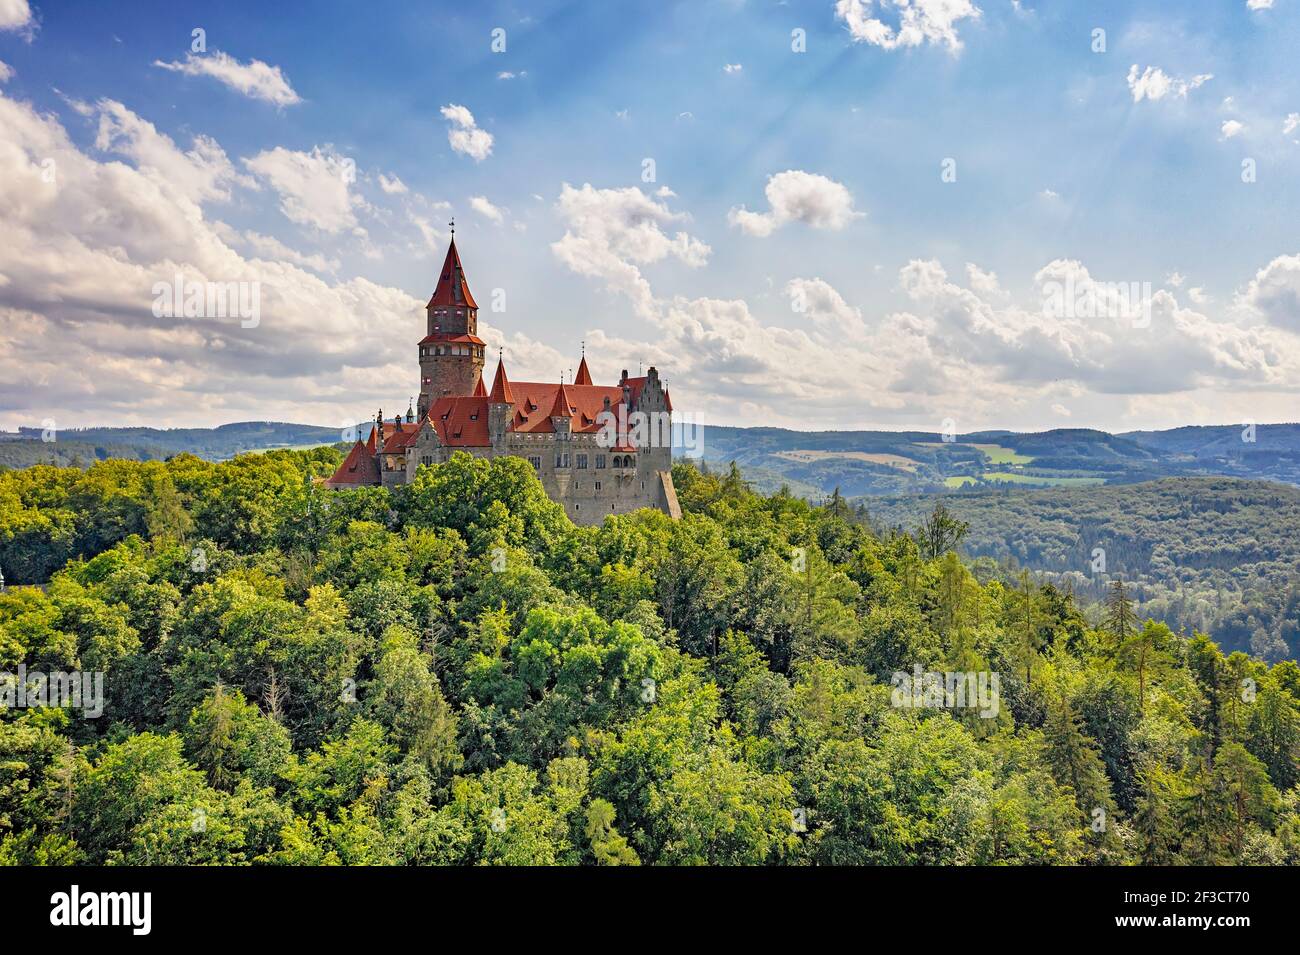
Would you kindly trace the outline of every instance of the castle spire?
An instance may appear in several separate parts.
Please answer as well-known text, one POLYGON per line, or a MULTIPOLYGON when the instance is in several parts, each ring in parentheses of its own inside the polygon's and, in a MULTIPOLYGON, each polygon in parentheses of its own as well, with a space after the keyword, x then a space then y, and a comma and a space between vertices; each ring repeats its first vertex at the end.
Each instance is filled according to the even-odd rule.
POLYGON ((592 385, 593 381, 585 358, 585 344, 584 342, 583 353, 577 373, 573 383, 577 385, 592 385))
POLYGON ((478 377, 477 383, 473 392, 473 397, 487 397, 488 393, 484 384, 481 372, 478 377))
POLYGON ((454 306, 461 305, 477 310, 477 306, 468 286, 453 235, 451 240, 436 288, 426 308, 437 306, 454 306))
POLYGON ((503 357, 500 357, 490 396, 494 402, 514 404, 514 399, 508 378, 505 371, 503 357))
POLYGON ((571 403, 565 386, 562 382, 557 391, 556 396, 549 414, 550 417, 557 417, 570 418, 573 416, 571 403))

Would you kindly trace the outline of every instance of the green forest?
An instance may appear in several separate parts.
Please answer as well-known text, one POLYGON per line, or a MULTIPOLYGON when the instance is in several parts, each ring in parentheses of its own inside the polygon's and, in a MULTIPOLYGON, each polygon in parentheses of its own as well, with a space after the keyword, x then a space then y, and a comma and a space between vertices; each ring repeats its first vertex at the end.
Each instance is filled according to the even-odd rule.
MULTIPOLYGON (((1275 661, 1300 657, 1300 564, 1295 543, 1300 526, 1300 487, 1272 482, 1222 477, 1186 477, 1101 487, 1018 490, 951 495, 939 499, 970 527, 961 551, 974 559, 976 575, 1005 574, 1005 567, 987 568, 987 559, 1016 568, 1025 567, 1059 587, 1070 590, 1085 607, 1100 606, 1114 580, 1124 580, 1141 616, 1157 618, 1176 630, 1207 632, 1226 650, 1243 650, 1260 659, 1275 661), (1097 564, 1098 549, 1104 557, 1104 567, 1097 564)), ((885 498, 861 504, 870 521, 879 527, 912 526, 935 504, 934 498, 885 498)))
POLYGON ((340 460, 335 448, 247 455, 216 464, 186 454, 164 461, 105 460, 85 469, 40 466, 0 473, 0 671, 103 674, 103 710, 13 705, 0 712, 0 860, 8 864, 551 865, 1038 865, 1295 864, 1300 857, 1300 666, 1220 650, 1208 637, 1143 619, 1122 584, 1108 592, 1103 616, 1091 624, 1065 590, 1029 577, 982 579, 958 553, 969 528, 939 506, 911 526, 875 532, 837 498, 819 507, 785 493, 756 495, 738 473, 674 467, 682 520, 647 510, 577 528, 547 496, 523 459, 457 456, 397 490, 326 491, 318 483, 340 460), (925 680, 923 694, 900 693, 898 678, 920 673, 995 676, 996 705, 975 707, 925 680))

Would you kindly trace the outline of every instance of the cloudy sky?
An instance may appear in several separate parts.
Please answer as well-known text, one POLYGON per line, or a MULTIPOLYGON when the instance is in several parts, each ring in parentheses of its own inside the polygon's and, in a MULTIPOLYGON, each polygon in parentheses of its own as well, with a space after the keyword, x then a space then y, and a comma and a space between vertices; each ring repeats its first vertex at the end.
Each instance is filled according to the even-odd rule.
POLYGON ((826 428, 1108 428, 1295 420, 1300 377, 1300 0, 1048 3, 1044 0, 772 0, 358 4, 66 3, 0 0, 0 429, 24 424, 196 426, 259 418, 336 425, 404 405, 418 385, 415 349, 452 216, 486 339, 517 378, 557 380, 575 366, 583 339, 597 380, 655 363, 681 409, 708 423, 826 428), (258 294, 258 317, 169 314, 156 289, 180 276, 185 283, 241 283, 258 294))

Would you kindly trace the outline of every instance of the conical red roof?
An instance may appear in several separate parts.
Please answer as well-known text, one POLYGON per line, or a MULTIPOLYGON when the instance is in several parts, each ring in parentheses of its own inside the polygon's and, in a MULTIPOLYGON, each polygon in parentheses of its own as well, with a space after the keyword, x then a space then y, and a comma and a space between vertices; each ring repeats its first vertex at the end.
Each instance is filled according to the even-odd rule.
POLYGON ((514 403, 514 399, 504 367, 504 362, 502 358, 499 362, 490 396, 494 402, 514 403))
POLYGON ((555 399, 549 414, 550 417, 572 417, 573 413, 573 407, 571 403, 565 387, 562 383, 557 390, 555 399))
POLYGON ((461 305, 471 308, 478 308, 469 289, 453 237, 449 247, 436 288, 426 308, 436 306, 457 306, 461 305))
POLYGON ((578 385, 592 385, 593 383, 584 355, 581 360, 574 383, 578 385))

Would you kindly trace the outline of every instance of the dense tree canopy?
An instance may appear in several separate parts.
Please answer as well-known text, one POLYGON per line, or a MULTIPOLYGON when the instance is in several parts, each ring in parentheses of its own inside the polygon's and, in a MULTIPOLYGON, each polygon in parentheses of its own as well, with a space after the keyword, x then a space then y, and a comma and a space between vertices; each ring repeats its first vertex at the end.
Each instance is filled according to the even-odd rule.
POLYGON ((838 501, 819 508, 786 494, 754 495, 739 475, 675 468, 682 520, 649 511, 608 518, 601 527, 574 527, 521 460, 453 457, 399 490, 324 491, 316 480, 334 469, 337 450, 248 455, 217 465, 182 455, 165 462, 106 460, 84 471, 43 466, 0 474, 0 563, 11 586, 0 597, 0 670, 93 671, 104 674, 104 713, 18 705, 0 712, 0 860, 8 863, 213 864, 878 864, 1297 863, 1300 855, 1300 667, 1221 652, 1210 639, 1122 613, 1093 627, 1064 591, 1031 577, 982 579, 952 551, 965 529, 938 513, 916 534, 876 534, 838 501))

